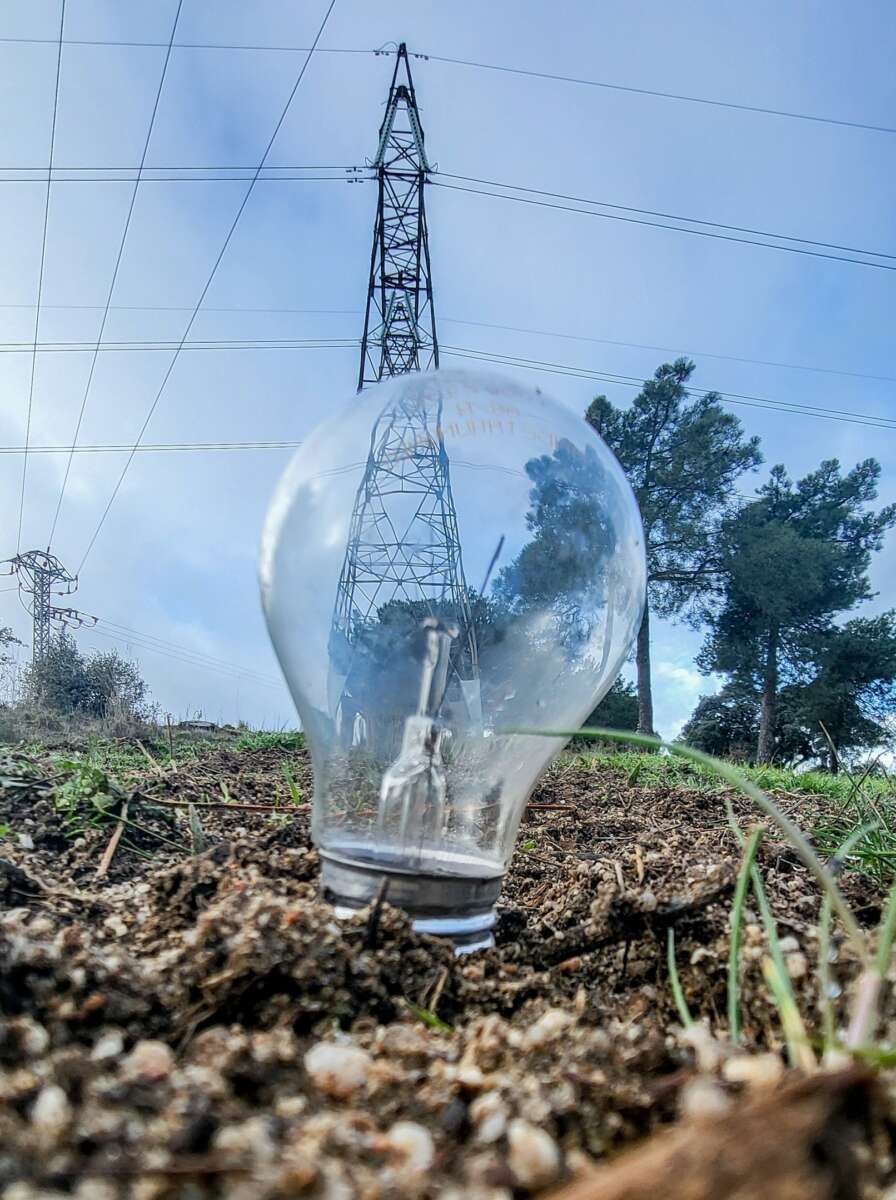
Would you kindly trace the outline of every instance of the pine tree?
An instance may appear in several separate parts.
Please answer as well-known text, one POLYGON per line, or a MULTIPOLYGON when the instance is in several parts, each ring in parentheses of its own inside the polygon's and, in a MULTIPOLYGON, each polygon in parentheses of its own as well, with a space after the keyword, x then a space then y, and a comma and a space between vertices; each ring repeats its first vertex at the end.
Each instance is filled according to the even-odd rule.
POLYGON ((804 682, 825 640, 831 638, 834 618, 872 596, 867 573, 871 554, 880 548, 885 531, 896 522, 896 505, 875 512, 866 507, 876 498, 880 466, 870 458, 843 475, 837 460, 829 460, 794 486, 782 465, 773 468, 769 482, 758 491, 759 499, 726 520, 721 531, 717 595, 702 612, 710 630, 698 660, 703 669, 725 672, 741 680, 750 680, 762 698, 756 759, 770 762, 774 751, 779 696, 783 687, 804 682))
POLYGON ((696 364, 683 358, 659 367, 627 410, 616 409, 604 396, 598 396, 586 411, 586 418, 617 456, 635 492, 644 525, 648 570, 648 595, 638 636, 636 655, 639 708, 638 731, 654 733, 650 657, 650 610, 665 616, 688 609, 710 583, 718 564, 716 538, 722 519, 731 511, 734 484, 738 476, 761 462, 757 438, 745 438, 739 419, 722 408, 719 395, 710 391, 698 398, 690 398, 686 388, 696 364))

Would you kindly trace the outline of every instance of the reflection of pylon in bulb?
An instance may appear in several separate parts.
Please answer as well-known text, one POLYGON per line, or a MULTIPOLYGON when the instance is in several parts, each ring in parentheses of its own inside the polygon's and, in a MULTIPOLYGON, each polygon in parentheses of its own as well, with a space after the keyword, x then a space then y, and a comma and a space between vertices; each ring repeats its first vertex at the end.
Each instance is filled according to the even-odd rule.
POLYGON ((315 780, 312 834, 321 858, 322 891, 342 915, 370 904, 386 881, 389 902, 408 911, 418 931, 448 935, 465 950, 490 943, 497 901, 528 796, 561 741, 518 732, 522 728, 577 729, 615 680, 639 627, 646 575, 642 527, 633 494, 615 458, 583 418, 534 390, 479 372, 441 371, 406 375, 363 392, 349 408, 311 433, 294 459, 273 500, 265 531, 260 569, 264 607, 272 639, 297 706, 313 757, 315 780))
POLYGON ((452 641, 457 635, 457 628, 443 625, 433 617, 423 621, 425 644, 417 712, 405 720, 400 755, 384 773, 380 789, 379 825, 384 831, 396 826, 398 840, 412 856, 419 856, 426 841, 435 842, 443 836, 446 817, 447 784, 441 752, 442 731, 437 724, 438 713, 444 696, 452 641))

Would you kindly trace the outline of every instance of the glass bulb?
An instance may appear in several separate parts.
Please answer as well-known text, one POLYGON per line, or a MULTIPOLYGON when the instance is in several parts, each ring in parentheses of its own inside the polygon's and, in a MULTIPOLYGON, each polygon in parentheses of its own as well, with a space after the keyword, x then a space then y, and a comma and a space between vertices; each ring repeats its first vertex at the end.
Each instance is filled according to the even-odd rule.
POLYGON ((265 525, 260 566, 262 598, 270 634, 306 733, 314 765, 313 837, 322 857, 322 890, 341 912, 354 911, 381 893, 411 914, 417 929, 451 936, 461 948, 489 944, 498 896, 528 795, 560 743, 515 729, 578 727, 615 680, 640 625, 647 571, 641 522, 633 494, 616 459, 585 420, 533 389, 481 371, 443 370, 393 378, 361 394, 345 410, 317 427, 299 449, 276 490, 265 525))

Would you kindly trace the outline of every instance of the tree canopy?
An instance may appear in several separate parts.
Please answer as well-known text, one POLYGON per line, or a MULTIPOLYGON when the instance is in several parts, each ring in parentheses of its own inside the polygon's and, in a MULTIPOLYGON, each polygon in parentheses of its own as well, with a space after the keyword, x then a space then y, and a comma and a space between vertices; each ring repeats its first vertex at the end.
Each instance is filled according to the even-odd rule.
POLYGON ((63 632, 51 644, 46 658, 30 667, 26 675, 26 692, 32 701, 64 716, 78 713, 98 718, 108 717, 116 713, 137 717, 148 715, 148 690, 137 667, 115 651, 100 652, 84 657, 72 638, 63 632))
POLYGON ((880 548, 885 531, 896 522, 896 505, 876 511, 868 507, 876 497, 880 466, 870 458, 844 474, 836 460, 828 461, 794 485, 782 465, 773 468, 769 482, 759 489, 757 500, 725 519, 719 540, 720 554, 716 591, 701 612, 709 631, 698 660, 702 669, 720 671, 755 689, 762 698, 756 755, 760 762, 770 761, 774 753, 781 689, 814 681, 815 698, 836 676, 833 654, 849 659, 848 638, 871 639, 872 631, 851 621, 838 640, 834 619, 872 596, 868 574, 871 553, 880 548))
POLYGON ((724 409, 716 392, 690 397, 686 386, 696 367, 692 361, 684 358, 660 366, 627 409, 618 409, 604 396, 598 396, 587 409, 586 418, 616 454, 636 494, 644 527, 648 567, 648 598, 637 643, 639 731, 654 733, 650 664, 649 621, 651 609, 664 616, 687 609, 710 583, 718 564, 718 533, 734 502, 733 489, 738 476, 761 463, 758 438, 747 438, 737 417, 724 409))

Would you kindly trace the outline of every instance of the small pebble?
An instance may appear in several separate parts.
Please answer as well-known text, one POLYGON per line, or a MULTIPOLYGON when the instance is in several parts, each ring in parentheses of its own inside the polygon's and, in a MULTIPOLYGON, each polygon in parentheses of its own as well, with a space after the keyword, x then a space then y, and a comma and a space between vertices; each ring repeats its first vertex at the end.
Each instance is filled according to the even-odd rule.
POLYGON ((431 1133, 421 1125, 411 1121, 397 1121, 388 1131, 385 1138, 385 1145, 399 1160, 401 1173, 408 1175, 420 1175, 429 1170, 435 1158, 435 1147, 431 1133))
POLYGON ((123 937, 130 931, 128 926, 121 917, 113 914, 105 919, 103 923, 104 927, 118 937, 123 937))
POLYGON ((542 1014, 535 1023, 526 1030, 523 1036, 522 1045, 525 1050, 535 1050, 540 1049, 559 1038, 574 1022, 573 1016, 566 1011, 552 1007, 542 1014))
POLYGON ((788 935, 779 939, 779 947, 781 951, 785 955, 789 953, 795 952, 800 950, 800 945, 796 937, 788 935))
POLYGON ((784 1073, 784 1064, 778 1055, 771 1053, 763 1053, 754 1055, 738 1055, 727 1060, 722 1067, 722 1076, 728 1082, 745 1084, 749 1087, 761 1088, 773 1086, 780 1081, 784 1073))
POLYGON ((45 1027, 29 1017, 20 1017, 13 1024, 16 1028, 21 1040, 22 1049, 28 1057, 33 1058, 41 1056, 50 1048, 50 1036, 45 1027))
POLYGON ((797 980, 804 978, 808 972, 808 963, 805 955, 800 951, 793 951, 785 954, 785 963, 790 979, 797 980))
POLYGON ((155 1040, 140 1040, 123 1062, 122 1069, 124 1078, 149 1082, 158 1082, 168 1077, 174 1069, 175 1061, 173 1052, 166 1043, 155 1040))
POLYGON ((507 1138, 508 1144, 508 1164, 519 1186, 532 1189, 545 1186, 554 1181, 560 1173, 561 1162, 559 1149, 552 1137, 543 1130, 524 1120, 516 1119, 509 1123, 507 1138))
POLYGON ((224 1126, 216 1132, 213 1142, 215 1149, 238 1157, 247 1156, 256 1164, 270 1163, 276 1157, 277 1148, 272 1136, 268 1121, 264 1117, 256 1116, 237 1124, 224 1126))
POLYGON ((17 839, 18 843, 21 848, 29 851, 34 849, 34 841, 30 834, 26 833, 17 833, 17 839))
POLYGON ((701 1021, 696 1023, 688 1029, 684 1030, 680 1036, 683 1043, 692 1047, 694 1051, 698 1070, 705 1075, 713 1074, 718 1070, 726 1055, 726 1046, 715 1037, 707 1024, 701 1021))
POLYGON ((644 912, 651 912, 656 911, 658 904, 658 900, 654 892, 648 890, 641 893, 639 900, 640 909, 644 912))
POLYGON ((104 1061, 116 1058, 122 1054, 124 1047, 124 1040, 122 1034, 117 1031, 112 1031, 102 1035, 93 1046, 90 1057, 95 1061, 104 1061))
POLYGON ((492 1144, 504 1135, 508 1122, 508 1111, 498 1092, 489 1092, 476 1098, 470 1106, 469 1111, 470 1120, 476 1132, 475 1137, 476 1141, 482 1144, 492 1144))
POLYGON ((31 1121, 38 1131, 52 1141, 56 1141, 69 1125, 72 1115, 71 1106, 63 1089, 56 1084, 48 1084, 42 1088, 31 1110, 31 1121))
POLYGON ((684 1117, 702 1119, 718 1117, 730 1110, 731 1100, 721 1087, 712 1080, 704 1077, 699 1077, 686 1082, 679 1095, 679 1112, 684 1117))
POLYGON ((324 1093, 338 1099, 345 1099, 364 1086, 369 1076, 373 1061, 365 1051, 355 1046, 321 1042, 310 1049, 304 1056, 304 1065, 315 1086, 324 1093))

